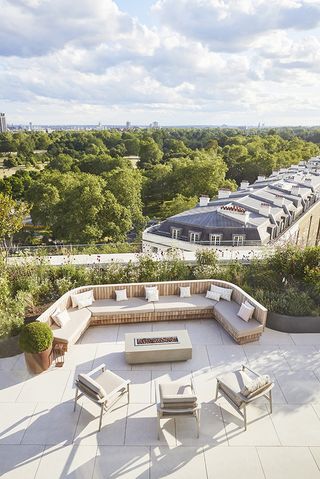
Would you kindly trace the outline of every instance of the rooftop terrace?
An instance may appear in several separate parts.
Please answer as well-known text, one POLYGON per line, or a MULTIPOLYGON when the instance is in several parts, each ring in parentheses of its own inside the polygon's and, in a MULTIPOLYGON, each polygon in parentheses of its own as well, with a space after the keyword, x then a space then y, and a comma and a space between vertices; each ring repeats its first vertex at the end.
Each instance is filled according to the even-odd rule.
POLYGON ((23 355, 0 360, 0 476, 5 479, 116 478, 152 479, 165 478, 229 479, 234 478, 273 479, 309 477, 307 479, 320 478, 320 334, 287 334, 266 330, 259 342, 243 346, 236 345, 214 320, 202 320, 91 327, 67 354, 63 368, 53 368, 37 376, 30 376, 26 370, 23 355), (220 373, 234 369, 244 362, 256 371, 271 375, 275 379, 273 414, 269 416, 265 400, 248 406, 248 430, 244 433, 242 420, 223 398, 214 403, 215 377, 220 373), (193 346, 193 359, 185 362, 149 364, 129 366, 124 360, 124 333, 135 331, 184 329, 188 330, 193 346), (129 406, 124 397, 112 412, 105 414, 101 432, 97 433, 99 408, 87 399, 81 399, 79 408, 73 414, 74 379, 80 371, 87 372, 102 362, 123 377, 132 381, 129 406), (192 419, 168 419, 163 421, 163 434, 158 442, 155 397, 155 385, 159 379, 177 379, 192 375, 202 407, 202 415, 200 439, 196 438, 192 419))

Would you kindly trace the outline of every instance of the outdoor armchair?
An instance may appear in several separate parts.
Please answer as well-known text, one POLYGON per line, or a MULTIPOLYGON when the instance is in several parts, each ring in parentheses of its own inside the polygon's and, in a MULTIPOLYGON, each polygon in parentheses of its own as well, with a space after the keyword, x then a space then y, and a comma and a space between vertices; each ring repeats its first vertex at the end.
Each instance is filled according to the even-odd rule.
POLYGON ((262 397, 268 399, 270 406, 270 415, 272 412, 272 396, 271 391, 274 385, 268 376, 263 376, 243 365, 240 369, 217 377, 216 398, 217 399, 220 392, 225 399, 235 408, 244 420, 244 428, 247 429, 247 419, 246 408, 248 404, 262 397))
POLYGON ((158 427, 158 439, 160 439, 161 426, 160 424, 161 418, 168 417, 190 416, 195 418, 197 426, 197 437, 199 437, 200 425, 200 405, 198 405, 197 398, 192 380, 184 382, 180 381, 174 381, 167 383, 159 383, 159 391, 156 387, 157 401, 158 427))
POLYGON ((123 394, 128 393, 128 403, 129 401, 129 387, 130 381, 126 380, 109 370, 107 370, 105 364, 102 364, 87 374, 79 374, 75 383, 76 385, 76 390, 74 404, 74 412, 76 408, 77 401, 81 396, 85 396, 100 406, 99 432, 101 429, 103 413, 109 410, 113 405, 123 394))

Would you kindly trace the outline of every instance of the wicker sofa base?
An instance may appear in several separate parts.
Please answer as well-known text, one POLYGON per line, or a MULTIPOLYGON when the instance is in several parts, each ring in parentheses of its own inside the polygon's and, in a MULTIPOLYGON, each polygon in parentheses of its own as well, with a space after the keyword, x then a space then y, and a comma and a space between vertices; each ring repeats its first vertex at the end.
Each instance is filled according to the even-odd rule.
POLYGON ((242 336, 237 335, 233 329, 231 328, 229 324, 221 315, 215 314, 214 318, 223 328, 235 341, 236 343, 240 345, 245 344, 252 342, 258 341, 262 334, 262 332, 256 333, 258 332, 249 332, 245 335, 240 335, 242 336))
POLYGON ((165 311, 151 313, 137 314, 108 314, 96 316, 92 316, 90 324, 92 326, 116 324, 138 323, 143 322, 163 321, 188 320, 214 319, 214 314, 213 309, 195 310, 165 311))

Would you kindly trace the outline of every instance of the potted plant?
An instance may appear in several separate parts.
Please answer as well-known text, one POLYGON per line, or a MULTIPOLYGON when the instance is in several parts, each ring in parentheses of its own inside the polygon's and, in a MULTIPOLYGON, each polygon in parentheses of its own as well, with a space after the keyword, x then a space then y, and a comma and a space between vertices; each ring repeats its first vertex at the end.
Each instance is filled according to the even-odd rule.
POLYGON ((29 371, 36 374, 40 373, 48 369, 52 362, 52 350, 53 334, 48 324, 35 321, 24 326, 21 331, 19 340, 20 348, 25 354, 25 360, 29 371))

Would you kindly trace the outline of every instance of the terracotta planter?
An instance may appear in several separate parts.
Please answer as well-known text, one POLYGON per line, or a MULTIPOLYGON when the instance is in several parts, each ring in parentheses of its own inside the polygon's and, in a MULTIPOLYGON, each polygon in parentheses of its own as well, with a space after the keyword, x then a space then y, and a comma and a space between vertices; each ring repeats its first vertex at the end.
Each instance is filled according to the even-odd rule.
POLYGON ((38 374, 48 369, 52 363, 52 345, 46 350, 39 353, 29 353, 25 352, 25 359, 27 367, 30 372, 34 374, 38 374))

